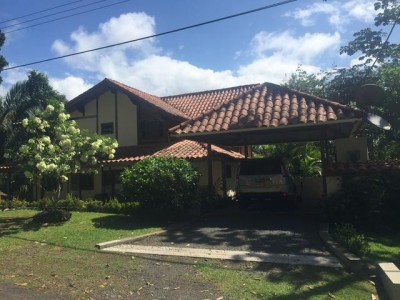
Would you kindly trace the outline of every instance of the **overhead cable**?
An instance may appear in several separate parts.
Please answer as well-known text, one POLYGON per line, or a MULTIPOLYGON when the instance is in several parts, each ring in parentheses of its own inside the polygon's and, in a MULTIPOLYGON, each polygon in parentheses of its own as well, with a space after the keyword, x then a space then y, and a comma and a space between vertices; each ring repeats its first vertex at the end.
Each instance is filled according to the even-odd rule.
POLYGON ((231 15, 199 23, 159 33, 135 39, 113 44, 108 45, 100 47, 77 52, 55 57, 32 62, 2 69, 5 71, 28 66, 42 63, 61 59, 79 55, 87 53, 101 50, 131 43, 148 39, 166 35, 182 31, 199 27, 219 22, 230 19, 249 14, 261 11, 280 6, 298 1, 299 0, 286 0, 254 9, 231 15))

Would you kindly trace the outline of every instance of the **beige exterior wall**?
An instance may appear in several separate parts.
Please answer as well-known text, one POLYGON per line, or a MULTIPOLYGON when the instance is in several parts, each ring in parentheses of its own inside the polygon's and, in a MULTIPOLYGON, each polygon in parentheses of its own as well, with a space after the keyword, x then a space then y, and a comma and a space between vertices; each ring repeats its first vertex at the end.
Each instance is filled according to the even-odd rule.
POLYGON ((345 162, 354 160, 357 161, 368 161, 367 139, 364 137, 359 137, 357 138, 351 138, 339 139, 335 140, 336 152, 338 162, 345 162))
POLYGON ((101 131, 101 125, 105 123, 113 123, 114 125, 114 130, 112 134, 104 134, 104 136, 110 137, 116 139, 116 133, 115 112, 115 97, 113 93, 109 91, 106 92, 98 97, 98 112, 99 134, 101 131))
POLYGON ((76 119, 77 124, 78 126, 81 130, 83 129, 88 130, 89 133, 94 134, 98 131, 97 130, 96 117, 89 117, 91 118, 86 118, 76 119))
POLYGON ((118 110, 117 114, 118 118, 118 122, 117 126, 118 130, 118 141, 120 146, 129 146, 138 144, 138 135, 137 126, 138 122, 137 117, 137 107, 131 101, 127 95, 120 93, 117 94, 118 104, 117 103, 118 110))
POLYGON ((75 119, 79 127, 87 130, 91 133, 101 133, 101 124, 106 123, 113 123, 113 134, 103 134, 106 136, 114 138, 118 140, 119 146, 133 146, 138 145, 138 119, 137 106, 133 104, 127 95, 119 92, 116 95, 110 91, 108 91, 97 97, 97 105, 96 102, 96 98, 94 98, 85 105, 83 113, 77 110, 70 113, 71 117, 75 119))
MULTIPOLYGON (((323 190, 322 181, 322 177, 306 177, 299 180, 301 181, 296 181, 296 185, 300 191, 304 206, 314 207, 322 205, 323 190)), ((328 197, 334 194, 340 190, 342 186, 341 180, 341 176, 326 176, 327 186, 327 195, 328 197)))

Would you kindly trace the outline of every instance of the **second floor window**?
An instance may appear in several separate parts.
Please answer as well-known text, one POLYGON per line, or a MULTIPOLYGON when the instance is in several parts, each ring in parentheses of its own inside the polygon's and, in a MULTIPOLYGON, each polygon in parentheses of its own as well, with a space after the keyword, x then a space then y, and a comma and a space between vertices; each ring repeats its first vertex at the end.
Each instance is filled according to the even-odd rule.
POLYGON ((114 132, 114 126, 113 122, 109 122, 107 123, 101 123, 101 134, 113 134, 114 132))

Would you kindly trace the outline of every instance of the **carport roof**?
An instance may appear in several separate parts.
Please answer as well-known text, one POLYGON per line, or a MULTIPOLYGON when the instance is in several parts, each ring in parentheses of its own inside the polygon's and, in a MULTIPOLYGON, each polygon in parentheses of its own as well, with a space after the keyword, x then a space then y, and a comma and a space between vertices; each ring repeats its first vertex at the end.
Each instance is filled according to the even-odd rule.
POLYGON ((288 142, 311 141, 322 140, 322 131, 325 127, 325 137, 329 139, 344 138, 352 135, 360 126, 364 113, 358 110, 339 103, 270 83, 265 83, 256 86, 240 95, 227 101, 193 119, 184 122, 170 129, 172 137, 179 138, 186 138, 223 145, 244 145, 288 142))

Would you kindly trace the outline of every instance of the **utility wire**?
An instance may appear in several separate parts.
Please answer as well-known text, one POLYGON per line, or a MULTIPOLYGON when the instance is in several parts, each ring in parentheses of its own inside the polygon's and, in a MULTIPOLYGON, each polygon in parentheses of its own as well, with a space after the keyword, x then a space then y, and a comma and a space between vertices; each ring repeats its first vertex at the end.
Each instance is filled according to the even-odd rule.
POLYGON ((0 21, 0 24, 7 23, 11 21, 13 21, 22 18, 30 16, 44 12, 56 9, 57 8, 63 7, 66 6, 79 2, 84 1, 82 0, 78 0, 76 1, 75 1, 60 5, 46 9, 34 12, 24 15, 10 19, 2 21, 0 21))
POLYGON ((75 10, 85 7, 97 4, 103 2, 108 1, 110 0, 100 0, 98 1, 93 2, 83 5, 79 6, 61 11, 49 14, 39 17, 27 20, 13 24, 5 26, 1 28, 0 29, 1 30, 12 27, 19 26, 19 25, 35 21, 39 20, 56 15, 75 10))
MULTIPOLYGON (((26 29, 29 28, 36 27, 41 25, 46 24, 65 19, 75 16, 80 15, 98 10, 109 7, 121 4, 132 0, 124 0, 122 1, 116 2, 111 4, 102 6, 92 9, 73 14, 62 17, 57 18, 39 23, 16 29, 4 32, 5 34, 26 29)), ((101 1, 98 2, 107 1, 109 0, 107 0, 103 0, 101 1)))
POLYGON ((380 57, 382 55, 385 48, 386 47, 390 37, 392 33, 400 18, 400 8, 399 11, 395 20, 388 35, 379 52, 375 60, 370 69, 371 70, 372 70, 380 57))
POLYGON ((42 63, 60 59, 75 56, 82 54, 96 51, 114 47, 147 39, 153 38, 170 34, 211 24, 234 18, 241 16, 276 7, 298 1, 299 0, 286 0, 258 8, 227 16, 195 24, 163 32, 156 34, 135 39, 109 45, 91 49, 50 58, 28 63, 2 69, 5 71, 28 66, 42 63))

